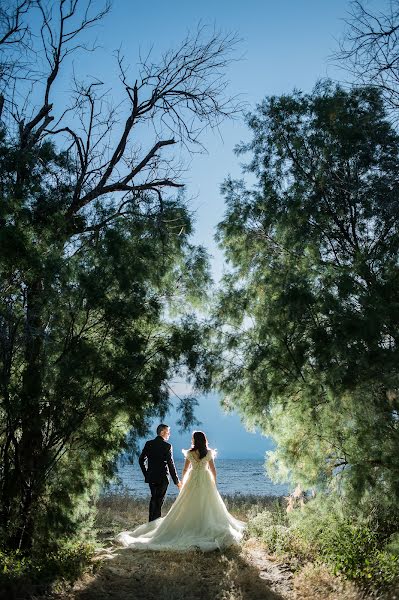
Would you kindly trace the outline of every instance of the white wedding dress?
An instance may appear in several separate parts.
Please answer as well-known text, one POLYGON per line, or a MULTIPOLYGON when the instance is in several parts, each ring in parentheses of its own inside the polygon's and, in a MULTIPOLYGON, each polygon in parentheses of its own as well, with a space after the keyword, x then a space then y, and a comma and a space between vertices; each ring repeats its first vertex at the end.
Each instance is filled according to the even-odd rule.
POLYGON ((165 550, 172 550, 183 551, 193 549, 199 549, 203 551, 210 551, 224 548, 240 541, 246 523, 235 519, 228 511, 218 491, 212 474, 209 468, 209 462, 214 456, 213 450, 208 450, 207 455, 201 459, 193 452, 183 450, 184 455, 190 461, 190 467, 183 480, 183 485, 177 498, 166 515, 143 525, 130 532, 122 532, 116 537, 116 541, 124 546, 136 549, 165 550))

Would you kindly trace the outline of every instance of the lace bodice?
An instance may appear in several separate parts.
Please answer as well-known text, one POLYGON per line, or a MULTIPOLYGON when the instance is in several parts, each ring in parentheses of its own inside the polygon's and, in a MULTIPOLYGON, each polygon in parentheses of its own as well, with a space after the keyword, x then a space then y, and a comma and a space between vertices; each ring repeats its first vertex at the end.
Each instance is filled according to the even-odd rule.
POLYGON ((206 469, 210 460, 214 459, 215 452, 209 449, 205 457, 199 459, 197 454, 188 450, 183 449, 182 452, 186 459, 188 459, 190 463, 193 470, 199 470, 206 469))

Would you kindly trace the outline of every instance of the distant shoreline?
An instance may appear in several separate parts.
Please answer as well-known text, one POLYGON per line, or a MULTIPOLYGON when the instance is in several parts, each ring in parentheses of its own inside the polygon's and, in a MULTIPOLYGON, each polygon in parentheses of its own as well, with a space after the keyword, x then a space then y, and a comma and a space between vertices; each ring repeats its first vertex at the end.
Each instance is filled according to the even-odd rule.
MULTIPOLYGON (((231 460, 236 461, 238 460, 257 461, 265 462, 265 458, 257 456, 246 456, 234 457, 230 455, 225 456, 217 453, 216 457, 216 461, 219 460, 231 460)), ((184 458, 176 454, 176 450, 174 450, 174 462, 180 462, 178 461, 184 462, 184 458)), ((134 459, 131 464, 133 464, 138 461, 138 454, 134 459)), ((126 456, 127 458, 127 454, 125 455, 121 455, 121 457, 126 456)))
MULTIPOLYGON (((258 497, 265 497, 270 496, 277 497, 286 496, 290 493, 288 484, 275 483, 268 476, 264 464, 264 459, 256 458, 216 458, 215 462, 217 473, 217 483, 219 492, 223 497, 238 494, 242 496, 250 495, 258 497)), ((123 493, 142 498, 147 498, 149 493, 148 486, 145 482, 137 460, 130 462, 126 461, 119 466, 116 482, 108 486, 109 491, 119 494, 123 493)), ((181 477, 184 461, 183 457, 176 457, 175 462, 177 472, 181 477)), ((171 480, 168 490, 168 496, 177 497, 178 491, 171 480)))

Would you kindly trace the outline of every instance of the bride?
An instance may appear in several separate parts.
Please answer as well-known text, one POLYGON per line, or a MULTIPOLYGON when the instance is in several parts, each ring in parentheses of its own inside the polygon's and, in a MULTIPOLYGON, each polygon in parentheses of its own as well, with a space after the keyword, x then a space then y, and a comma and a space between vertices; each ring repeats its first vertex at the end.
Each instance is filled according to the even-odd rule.
POLYGON ((245 523, 234 518, 228 511, 216 487, 216 471, 214 463, 215 451, 209 448, 205 434, 201 431, 194 431, 192 439, 192 447, 188 450, 183 450, 185 461, 182 475, 183 485, 177 498, 166 515, 143 525, 130 532, 122 532, 116 537, 116 541, 126 547, 137 549, 166 550, 180 550, 199 549, 203 551, 211 551, 217 549, 221 549, 238 542, 241 538, 245 523))

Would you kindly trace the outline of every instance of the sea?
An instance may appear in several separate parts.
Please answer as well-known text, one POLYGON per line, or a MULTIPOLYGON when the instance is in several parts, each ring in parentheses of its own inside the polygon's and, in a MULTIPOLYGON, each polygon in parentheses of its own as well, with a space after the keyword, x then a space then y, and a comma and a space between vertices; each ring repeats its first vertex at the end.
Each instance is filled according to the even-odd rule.
MULTIPOLYGON (((217 471, 217 483, 218 489, 222 496, 227 495, 277 496, 288 495, 290 491, 289 485, 273 483, 266 473, 263 459, 216 459, 215 464, 217 471)), ((118 473, 119 483, 110 485, 109 490, 113 492, 123 492, 133 496, 141 498, 149 496, 149 487, 144 481, 143 475, 137 460, 132 464, 126 464, 120 467, 118 473)), ((168 489, 168 497, 177 497, 178 490, 171 480, 168 489)), ((184 459, 176 458, 175 462, 177 473, 181 475, 184 459)))

